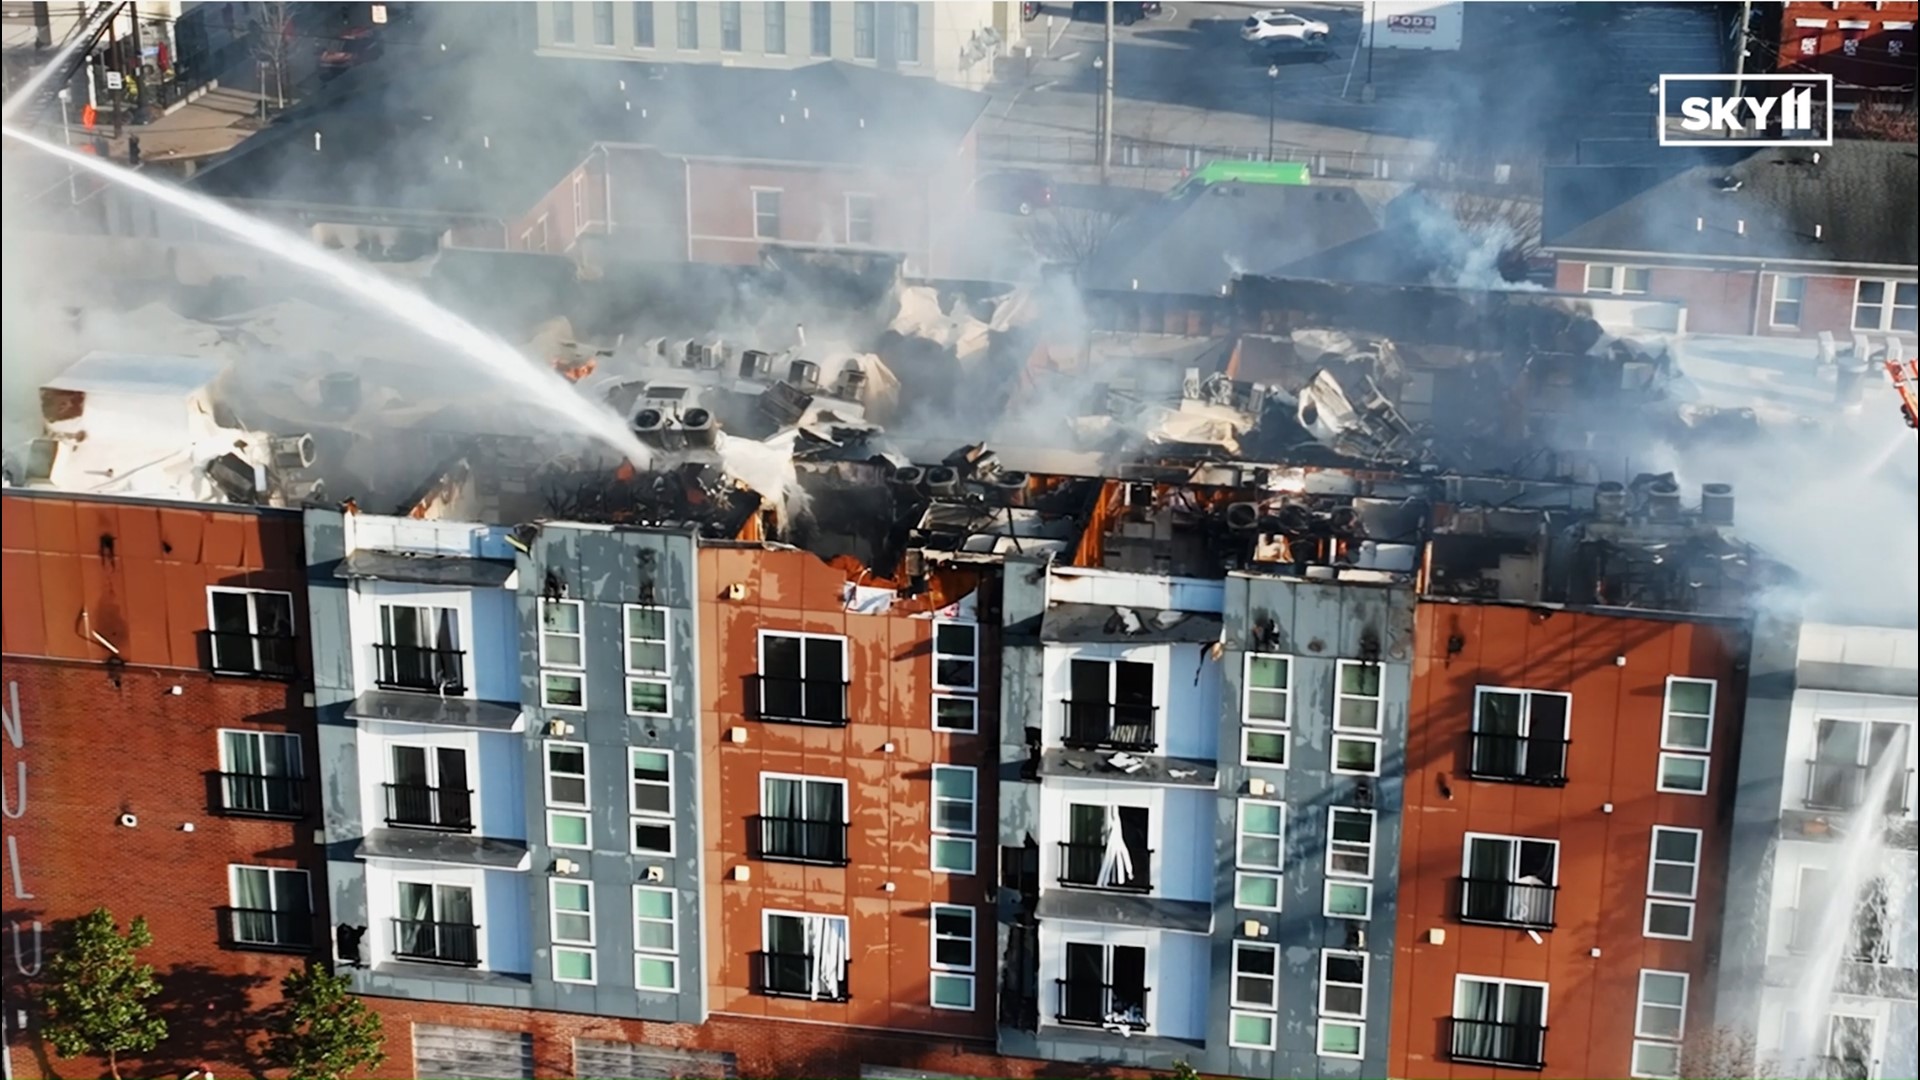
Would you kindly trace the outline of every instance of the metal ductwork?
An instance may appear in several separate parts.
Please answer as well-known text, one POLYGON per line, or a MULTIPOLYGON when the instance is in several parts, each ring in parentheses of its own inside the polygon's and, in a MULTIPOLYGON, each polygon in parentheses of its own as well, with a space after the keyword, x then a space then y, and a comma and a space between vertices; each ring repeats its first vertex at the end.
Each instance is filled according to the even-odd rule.
POLYGON ((664 446, 665 433, 668 426, 668 419, 662 411, 654 408, 644 408, 636 415, 632 423, 632 429, 635 435, 643 444, 658 447, 664 446))
POLYGON ((819 367, 814 362, 802 359, 795 359, 789 363, 786 381, 796 388, 804 391, 811 392, 819 388, 819 367))
POLYGON ((1679 520, 1681 513, 1681 500, 1679 487, 1670 481, 1663 480, 1652 483, 1647 490, 1647 508, 1649 519, 1658 522, 1673 522, 1679 520))
POLYGON ((1597 485, 1594 493, 1593 508, 1596 519, 1601 522, 1616 523, 1623 521, 1626 517, 1628 496, 1624 485, 1615 481, 1605 481, 1597 485))
POLYGON ((942 497, 950 496, 956 493, 959 479, 957 470, 946 466, 937 466, 926 471, 926 487, 929 494, 942 497))
POLYGON ((278 471, 294 471, 312 467, 316 459, 316 451, 314 439, 309 433, 292 436, 275 436, 268 439, 268 448, 272 467, 278 471))
POLYGON ((1018 507, 1024 504, 1028 477, 1027 473, 1015 471, 1003 471, 996 475, 993 482, 993 487, 1005 501, 1008 506, 1018 507))
POLYGON ((917 466, 908 465, 895 469, 890 478, 890 483, 897 488, 911 490, 918 490, 925 477, 925 471, 917 466))
POLYGON ((1257 527, 1260 516, 1259 506, 1251 502, 1235 502, 1228 506, 1226 512, 1226 522, 1230 528, 1238 530, 1250 530, 1257 527))
POLYGON ((682 415, 680 429, 688 446, 698 448, 709 448, 716 445, 718 430, 709 411, 702 408, 692 408, 682 415))
POLYGON ((1734 514, 1735 510, 1734 489, 1732 485, 1723 483, 1707 483, 1702 485, 1701 494, 1700 515, 1702 523, 1717 526, 1732 526, 1735 522, 1734 514))

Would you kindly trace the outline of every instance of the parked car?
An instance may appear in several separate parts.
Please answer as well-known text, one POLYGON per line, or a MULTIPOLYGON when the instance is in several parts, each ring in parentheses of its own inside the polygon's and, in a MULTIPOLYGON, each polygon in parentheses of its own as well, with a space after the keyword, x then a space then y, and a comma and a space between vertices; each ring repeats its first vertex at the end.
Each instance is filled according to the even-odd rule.
POLYGON ((1021 7, 1023 21, 1032 21, 1038 18, 1042 10, 1042 4, 1033 0, 1026 0, 1021 7))
POLYGON ((322 80, 332 79, 353 68, 378 58, 383 52, 382 41, 375 28, 370 26, 361 26, 346 30, 338 40, 322 51, 319 60, 319 75, 322 80))
MULTIPOLYGON (((1160 3, 1130 2, 1116 2, 1112 4, 1114 20, 1118 25, 1130 26, 1161 10, 1160 3)), ((1103 2, 1074 2, 1072 9, 1072 19, 1105 22, 1107 4, 1103 2)))
POLYGON ((1290 41, 1304 43, 1319 43, 1331 32, 1329 26, 1325 23, 1288 12, 1284 9, 1269 9, 1255 12, 1242 23, 1241 38, 1248 42, 1275 42, 1290 41))
POLYGON ((982 175, 975 183, 975 204, 978 208, 1030 216, 1036 209, 1051 206, 1053 196, 1049 179, 1042 173, 1026 170, 1009 170, 982 175))

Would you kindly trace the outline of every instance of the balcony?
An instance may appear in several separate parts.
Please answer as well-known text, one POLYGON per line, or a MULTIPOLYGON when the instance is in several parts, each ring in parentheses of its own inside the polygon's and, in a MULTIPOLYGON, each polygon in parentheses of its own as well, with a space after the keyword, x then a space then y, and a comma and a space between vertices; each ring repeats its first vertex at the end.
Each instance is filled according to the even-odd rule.
POLYGON ((386 824, 397 827, 427 829, 452 832, 473 832, 472 790, 413 784, 384 784, 387 805, 386 824))
POLYGON ((301 911, 243 908, 224 908, 223 912, 228 946, 246 949, 282 950, 302 952, 310 950, 314 940, 314 919, 312 913, 301 911))
POLYGON ((1069 748, 1151 753, 1156 749, 1155 732, 1157 708, 1149 705, 1131 705, 1069 700, 1064 702, 1066 713, 1066 727, 1062 742, 1069 748))
POLYGON ((291 678, 297 674, 296 639, 291 635, 274 635, 226 631, 209 631, 210 668, 213 673, 223 675, 257 676, 267 678, 291 678))
POLYGON ((1555 925, 1555 908, 1558 887, 1542 884, 1514 882, 1501 879, 1460 878, 1460 920, 1467 923, 1534 929, 1552 929, 1555 925))
POLYGON ((1544 1041, 1547 1030, 1546 1026, 1453 1018, 1451 1022, 1449 1057, 1455 1062, 1537 1070, 1544 1068, 1544 1041))
POLYGON ((1059 842, 1060 871, 1057 881, 1064 886, 1130 893, 1147 893, 1152 891, 1152 850, 1130 850, 1131 873, 1113 882, 1103 881, 1102 870, 1105 864, 1107 844, 1100 843, 1059 842))
POLYGON ((394 932, 394 956, 403 960, 471 967, 479 966, 478 939, 479 926, 471 924, 415 920, 395 918, 393 922, 394 932))
POLYGON ((379 689, 437 693, 446 697, 465 694, 464 652, 460 650, 407 645, 375 644, 378 667, 376 684, 379 689))
POLYGON ((1117 987, 1111 984, 1061 979, 1056 979, 1057 997, 1056 1022, 1065 1025, 1122 1029, 1132 1032, 1146 1031, 1148 1027, 1146 1008, 1148 989, 1144 987, 1117 987))
MULTIPOLYGON (((1859 808, 1866 796, 1866 788, 1871 776, 1872 766, 1814 759, 1808 762, 1808 783, 1805 805, 1808 809, 1845 812, 1859 808)), ((1909 796, 1913 770, 1907 770, 1904 775, 1898 776, 1885 797, 1885 813, 1896 816, 1907 814, 1911 808, 1909 796)))
POLYGON ((849 724, 848 682, 836 680, 807 679, 755 674, 753 695, 757 706, 755 717, 762 721, 839 727, 849 724))
MULTIPOLYGON (((1883 925, 1863 916, 1856 916, 1851 934, 1841 954, 1842 961, 1848 963, 1878 965, 1893 964, 1892 940, 1883 925)), ((1788 952, 1803 956, 1816 954, 1825 943, 1822 938, 1829 925, 1819 911, 1793 911, 1793 922, 1788 941, 1788 952)))
POLYGON ((219 772, 218 776, 220 796, 219 810, 225 814, 296 819, 304 816, 304 777, 231 772, 219 772))
POLYGON ((757 818, 759 833, 759 857, 767 861, 790 862, 832 866, 846 866, 849 862, 847 851, 848 823, 762 815, 757 818))
POLYGON ((1475 779, 1544 786, 1564 786, 1567 782, 1567 756, 1568 740, 1511 734, 1475 732, 1471 736, 1469 775, 1475 779))
POLYGON ((822 978, 811 955, 804 952, 763 951, 757 954, 760 962, 761 992, 767 996, 800 998, 819 1001, 844 1002, 849 1000, 847 964, 842 960, 836 978, 822 978))

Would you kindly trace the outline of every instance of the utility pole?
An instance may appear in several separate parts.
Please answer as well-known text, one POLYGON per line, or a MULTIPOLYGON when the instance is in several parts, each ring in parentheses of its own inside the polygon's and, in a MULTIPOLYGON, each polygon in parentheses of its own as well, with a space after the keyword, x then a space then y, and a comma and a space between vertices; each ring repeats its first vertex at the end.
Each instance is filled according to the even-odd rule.
POLYGON ((1752 8, 1751 0, 1742 0, 1735 33, 1736 45, 1734 97, 1738 98, 1744 95, 1744 80, 1746 69, 1748 38, 1752 8))
POLYGON ((1101 106, 1100 159, 1101 184, 1106 186, 1110 181, 1114 96, 1115 22, 1115 8, 1112 0, 1105 3, 1105 34, 1102 95, 1101 106))

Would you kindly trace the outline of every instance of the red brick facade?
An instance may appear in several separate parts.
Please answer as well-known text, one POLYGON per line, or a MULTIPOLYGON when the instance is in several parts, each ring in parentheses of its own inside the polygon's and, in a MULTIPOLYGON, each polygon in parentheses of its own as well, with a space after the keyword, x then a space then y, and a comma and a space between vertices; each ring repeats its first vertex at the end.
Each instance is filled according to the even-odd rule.
POLYGON ((1920 17, 1920 4, 1909 0, 1821 0, 1817 2, 1795 2, 1783 4, 1777 51, 1777 70, 1787 73, 1813 72, 1833 75, 1842 90, 1840 100, 1859 100, 1859 93, 1844 93, 1846 87, 1881 88, 1911 88, 1920 72, 1920 58, 1916 56, 1915 18, 1920 17))
POLYGON ((1883 334, 1887 329, 1854 328, 1857 277, 1817 273, 1787 274, 1771 271, 1649 265, 1624 256, 1619 259, 1558 260, 1555 288, 1566 293, 1586 293, 1589 266, 1644 267, 1648 270, 1647 298, 1682 301, 1686 306, 1686 330, 1697 333, 1811 338, 1825 330, 1844 344, 1854 333, 1883 334), (1800 292, 1797 304, 1791 301, 1791 284, 1782 287, 1780 278, 1798 279, 1800 292))

